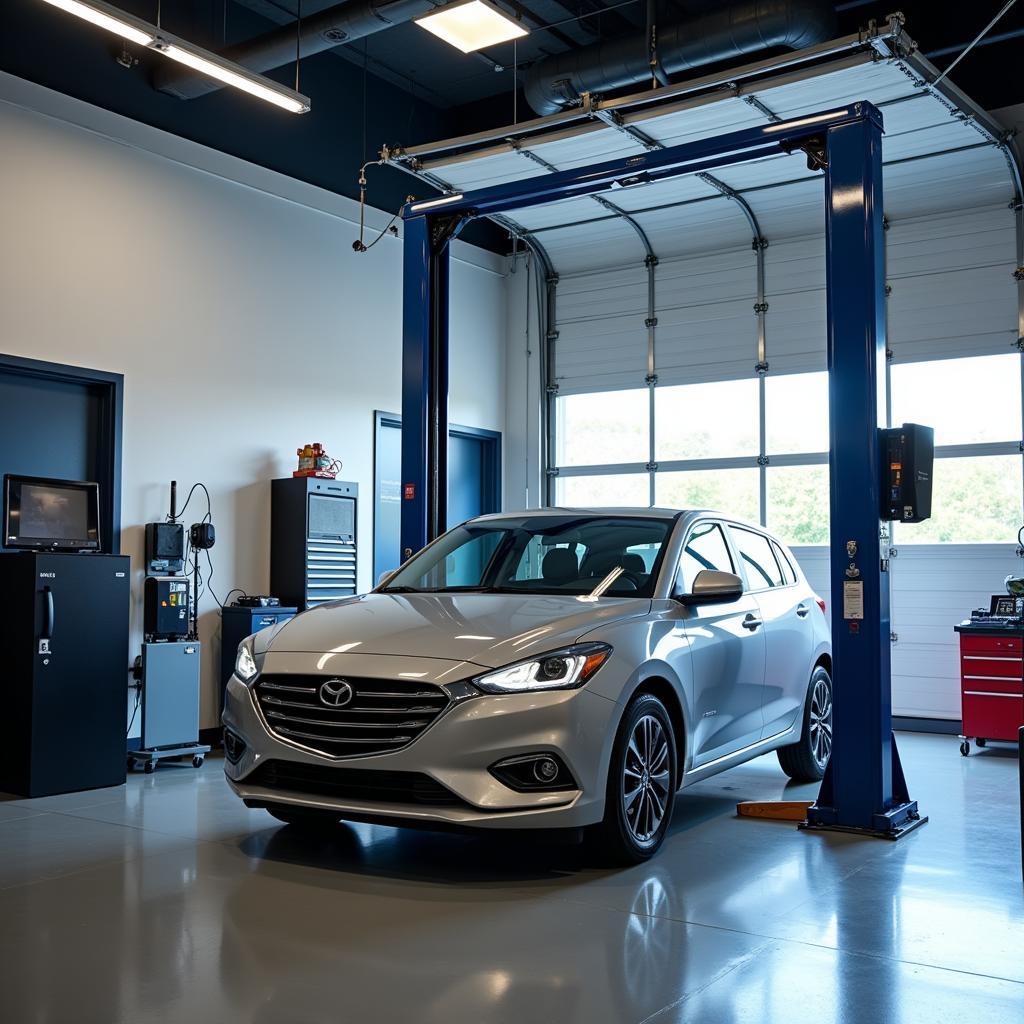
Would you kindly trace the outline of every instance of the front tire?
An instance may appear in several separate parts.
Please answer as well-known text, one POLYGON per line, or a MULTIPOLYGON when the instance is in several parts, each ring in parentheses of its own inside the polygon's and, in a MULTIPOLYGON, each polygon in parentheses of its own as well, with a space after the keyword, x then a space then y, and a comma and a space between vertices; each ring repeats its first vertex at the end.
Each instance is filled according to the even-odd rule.
POLYGON ((777 756, 782 769, 789 777, 798 782, 813 782, 822 780, 832 747, 833 707, 832 683, 829 674, 821 665, 814 669, 809 685, 805 705, 801 737, 798 742, 778 749, 777 756))
POLYGON ((269 805, 265 808, 273 817, 285 824, 307 831, 321 831, 334 827, 339 821, 341 816, 334 812, 316 808, 304 808, 287 805, 269 805))
POLYGON ((660 700, 648 693, 636 698, 628 707, 618 732, 609 767, 604 820, 596 828, 594 836, 597 851, 602 860, 617 865, 631 865, 644 862, 654 855, 663 843, 671 816, 678 772, 674 731, 668 712, 660 700))

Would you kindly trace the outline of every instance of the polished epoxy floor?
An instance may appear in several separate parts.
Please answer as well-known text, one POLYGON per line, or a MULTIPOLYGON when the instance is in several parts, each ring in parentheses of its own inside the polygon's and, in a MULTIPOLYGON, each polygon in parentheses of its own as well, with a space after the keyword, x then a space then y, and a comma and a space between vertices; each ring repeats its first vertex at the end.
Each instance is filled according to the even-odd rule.
POLYGON ((955 738, 904 734, 899 739, 912 789, 931 822, 899 843, 796 832, 792 825, 735 818, 739 799, 812 798, 815 787, 787 787, 773 754, 681 794, 667 844, 650 865, 618 872, 586 868, 576 850, 524 846, 502 841, 344 825, 327 838, 307 838, 240 804, 227 789, 216 760, 201 768, 168 766, 114 790, 0 803, 0 1020, 7 1024, 95 1024, 175 1022, 507 1024, 731 1022, 1019 1022, 1024 1020, 1024 909, 1020 870, 1016 749, 989 749, 961 759, 955 738))

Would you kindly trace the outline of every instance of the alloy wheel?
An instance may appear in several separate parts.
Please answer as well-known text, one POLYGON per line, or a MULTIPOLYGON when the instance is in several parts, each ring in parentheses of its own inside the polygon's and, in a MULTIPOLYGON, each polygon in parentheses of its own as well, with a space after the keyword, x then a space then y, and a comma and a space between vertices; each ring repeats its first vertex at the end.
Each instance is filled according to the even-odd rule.
POLYGON ((827 680, 820 678, 815 682, 811 698, 809 728, 811 752, 820 769, 824 769, 832 750, 832 717, 833 711, 831 690, 827 680))
POLYGON ((669 742, 662 724, 654 715, 644 715, 637 720, 631 731, 624 760, 621 793, 626 823, 635 841, 642 846, 653 843, 669 807, 671 791, 671 759, 669 742))

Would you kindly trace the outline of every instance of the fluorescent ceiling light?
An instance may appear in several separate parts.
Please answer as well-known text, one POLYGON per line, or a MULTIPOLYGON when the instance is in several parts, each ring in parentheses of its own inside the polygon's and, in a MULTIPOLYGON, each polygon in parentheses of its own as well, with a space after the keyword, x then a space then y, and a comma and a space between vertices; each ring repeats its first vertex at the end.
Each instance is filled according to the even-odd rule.
POLYGON ((156 47, 162 54, 199 72, 294 113, 304 113, 310 111, 309 101, 300 94, 272 83, 260 76, 248 73, 239 66, 230 62, 218 60, 213 54, 203 55, 190 48, 157 40, 156 47))
POLYGON ((467 53, 528 35, 521 24, 488 0, 458 0, 415 20, 417 24, 463 52, 467 53))
POLYGON ((91 0, 87 3, 79 0, 43 0, 50 4, 140 45, 149 46, 154 42, 155 33, 149 32, 145 23, 99 0, 91 0))
POLYGON ((45 0, 43 1, 112 32, 130 41, 149 48, 196 71, 293 113, 304 113, 310 111, 310 101, 306 96, 222 58, 218 55, 170 35, 159 28, 123 12, 102 0, 45 0))

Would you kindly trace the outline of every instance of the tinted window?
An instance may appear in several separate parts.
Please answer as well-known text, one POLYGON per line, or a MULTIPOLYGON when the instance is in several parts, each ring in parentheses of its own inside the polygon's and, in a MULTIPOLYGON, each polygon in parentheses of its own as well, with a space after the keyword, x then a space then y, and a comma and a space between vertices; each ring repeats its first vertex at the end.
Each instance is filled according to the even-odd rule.
POLYGON ((764 536, 739 527, 731 527, 731 532, 745 569, 750 590, 758 590, 783 585, 783 576, 773 553, 770 541, 764 536))
POLYGON ((714 523, 700 523, 692 530, 688 538, 681 557, 680 568, 684 592, 690 592, 697 574, 702 570, 729 572, 735 571, 725 538, 721 526, 714 523))
POLYGON ((795 571, 790 560, 787 555, 778 544, 773 541, 772 546, 774 552, 778 563, 782 571, 784 579, 787 584, 792 584, 796 582, 796 578, 795 571))

